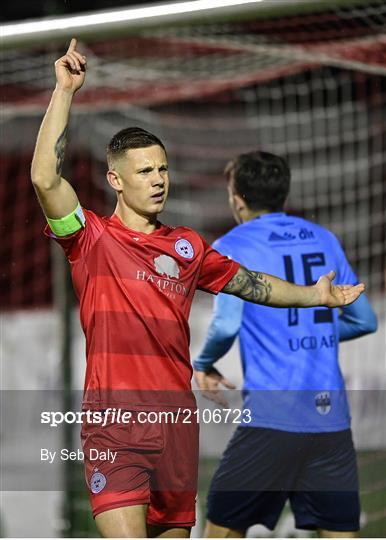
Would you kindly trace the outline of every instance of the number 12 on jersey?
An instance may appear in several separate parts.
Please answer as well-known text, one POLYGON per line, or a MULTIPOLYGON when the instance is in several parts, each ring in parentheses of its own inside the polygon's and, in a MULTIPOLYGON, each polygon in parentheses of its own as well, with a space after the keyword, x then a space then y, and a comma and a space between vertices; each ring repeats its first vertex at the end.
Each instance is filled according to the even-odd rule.
MULTIPOLYGON (((317 280, 313 279, 312 274, 312 269, 315 267, 325 266, 325 258, 324 253, 320 252, 314 253, 300 254, 304 277, 304 284, 308 286, 314 284, 317 280)), ((331 308, 318 308, 314 310, 314 324, 325 323, 329 323, 333 322, 333 313, 331 308)), ((286 280, 295 284, 294 266, 293 257, 290 255, 283 255, 286 280)), ((299 308, 289 308, 288 313, 288 326, 295 326, 299 324, 299 308)))

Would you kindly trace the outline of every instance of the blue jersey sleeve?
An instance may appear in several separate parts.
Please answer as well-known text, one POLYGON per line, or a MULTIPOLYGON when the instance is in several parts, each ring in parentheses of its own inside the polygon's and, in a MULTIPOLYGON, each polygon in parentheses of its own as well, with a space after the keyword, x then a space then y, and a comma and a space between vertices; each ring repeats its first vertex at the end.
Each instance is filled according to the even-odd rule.
MULTIPOLYGON (((359 337, 376 331, 377 327, 377 318, 366 296, 363 293, 355 302, 342 308, 338 321, 339 337, 339 341, 345 341, 359 337)), ((334 235, 336 253, 338 258, 337 278, 337 282, 341 284, 355 284, 359 282, 358 278, 348 261, 344 252, 338 240, 334 235)))
POLYGON ((354 303, 343 307, 338 321, 339 335, 339 341, 345 341, 359 337, 377 331, 377 318, 366 296, 363 293, 354 303))
POLYGON ((243 308, 243 301, 233 295, 219 294, 214 301, 214 308, 211 321, 203 348, 199 355, 193 362, 194 369, 198 371, 209 371, 212 365, 229 351, 239 331, 241 324, 243 308))
MULTIPOLYGON (((204 345, 198 357, 193 362, 193 366, 196 371, 205 371, 209 370, 213 364, 228 352, 238 334, 241 324, 244 304, 241 299, 232 295, 220 294, 214 300, 214 304, 211 323, 209 327, 204 345)), ((231 246, 219 239, 212 245, 215 249, 224 255, 233 258, 231 246)))

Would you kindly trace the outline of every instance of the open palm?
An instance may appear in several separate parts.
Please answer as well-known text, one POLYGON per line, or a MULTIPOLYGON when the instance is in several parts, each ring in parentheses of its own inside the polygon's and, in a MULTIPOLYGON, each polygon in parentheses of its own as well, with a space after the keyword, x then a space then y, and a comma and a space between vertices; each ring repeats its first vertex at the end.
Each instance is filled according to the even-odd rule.
POLYGON ((355 301, 364 290, 365 288, 363 283, 353 286, 354 285, 334 285, 332 282, 335 277, 336 273, 332 271, 327 274, 328 275, 321 276, 315 286, 318 290, 320 297, 320 304, 330 307, 336 307, 350 304, 355 301))

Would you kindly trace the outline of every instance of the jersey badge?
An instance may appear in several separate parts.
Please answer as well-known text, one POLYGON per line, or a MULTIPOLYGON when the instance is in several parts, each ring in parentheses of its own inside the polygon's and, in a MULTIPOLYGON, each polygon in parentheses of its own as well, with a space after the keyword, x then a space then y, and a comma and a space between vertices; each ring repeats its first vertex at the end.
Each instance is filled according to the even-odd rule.
POLYGON ((99 493, 103 490, 106 485, 107 481, 105 475, 98 471, 99 472, 94 472, 91 478, 90 482, 90 486, 91 492, 95 494, 99 493))
POLYGON ((175 251, 181 256, 186 259, 192 259, 194 256, 194 252, 192 244, 187 240, 185 239, 180 239, 176 241, 175 246, 175 251))
POLYGON ((322 392, 317 394, 315 397, 315 405, 318 413, 322 415, 326 415, 330 412, 331 408, 331 402, 330 393, 326 391, 327 392, 322 392))

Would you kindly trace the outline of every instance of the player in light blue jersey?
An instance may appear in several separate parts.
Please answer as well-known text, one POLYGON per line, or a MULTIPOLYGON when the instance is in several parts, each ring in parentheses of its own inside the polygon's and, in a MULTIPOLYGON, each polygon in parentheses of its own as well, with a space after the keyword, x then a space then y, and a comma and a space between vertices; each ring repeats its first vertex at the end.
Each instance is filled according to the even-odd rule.
MULTIPOLYGON (((318 530, 321 536, 355 536, 359 528, 359 502, 356 459, 350 431, 350 417, 344 382, 338 361, 338 342, 374 332, 377 326, 376 317, 365 295, 340 311, 328 308, 298 309, 276 309, 244 302, 238 298, 220 294, 215 301, 213 317, 203 349, 193 363, 199 388, 218 397, 219 384, 230 385, 214 367, 214 363, 228 351, 238 335, 244 378, 244 409, 251 409, 251 414, 237 430, 227 447, 212 482, 208 499, 208 517, 206 537, 242 537, 251 525, 259 523, 271 529, 275 527, 285 503, 289 498, 298 528, 318 530)), ((282 209, 290 186, 290 171, 284 159, 265 152, 253 152, 240 156, 228 164, 226 170, 230 206, 238 225, 213 244, 217 250, 249 268, 256 267, 298 284, 311 285, 332 268, 337 270, 336 283, 354 283, 358 281, 336 237, 328 230, 304 219, 286 214, 282 209)))

